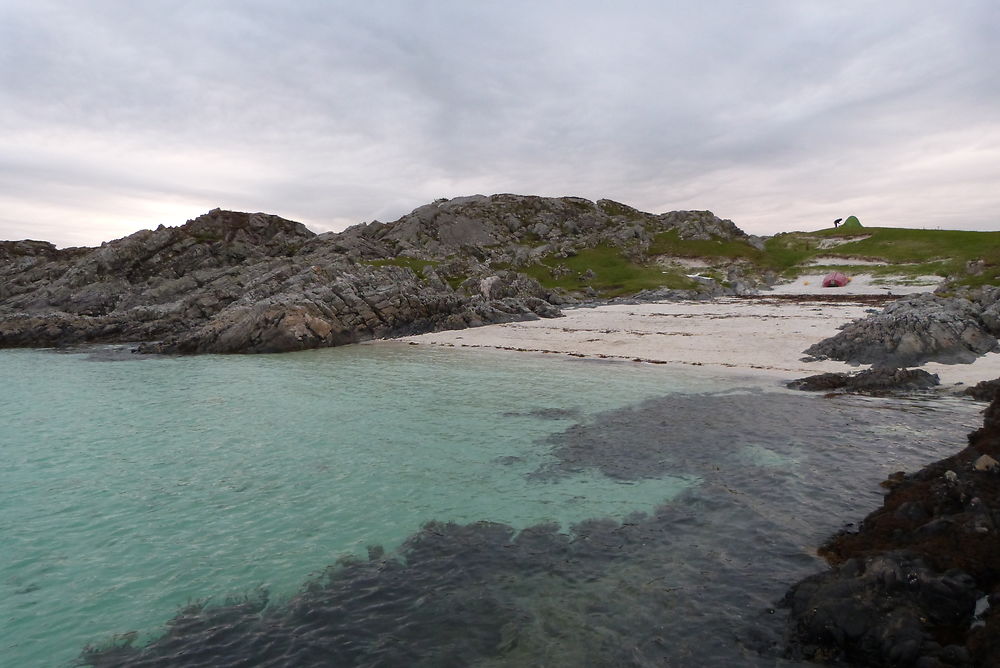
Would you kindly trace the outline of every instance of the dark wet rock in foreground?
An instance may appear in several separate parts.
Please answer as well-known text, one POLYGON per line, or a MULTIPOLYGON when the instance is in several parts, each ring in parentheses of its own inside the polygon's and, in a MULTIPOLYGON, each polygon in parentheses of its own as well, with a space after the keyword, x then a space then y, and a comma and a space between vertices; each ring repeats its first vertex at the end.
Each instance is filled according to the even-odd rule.
POLYGON ((905 392, 930 389, 940 384, 939 376, 920 369, 875 368, 856 373, 824 373, 791 381, 787 384, 789 388, 798 390, 828 392, 837 390, 842 392, 878 395, 896 392, 905 392))
POLYGON ((963 394, 970 396, 974 399, 981 401, 991 402, 997 395, 1000 390, 1000 379, 994 379, 992 380, 985 380, 965 389, 963 394))
POLYGON ((895 474, 884 484, 891 489, 880 509, 868 515, 857 532, 841 532, 819 550, 835 567, 797 584, 785 599, 790 609, 790 654, 812 660, 844 660, 852 665, 879 666, 1000 666, 1000 426, 1000 399, 994 399, 986 413, 983 427, 970 434, 968 446, 954 456, 938 461, 911 475, 895 474))

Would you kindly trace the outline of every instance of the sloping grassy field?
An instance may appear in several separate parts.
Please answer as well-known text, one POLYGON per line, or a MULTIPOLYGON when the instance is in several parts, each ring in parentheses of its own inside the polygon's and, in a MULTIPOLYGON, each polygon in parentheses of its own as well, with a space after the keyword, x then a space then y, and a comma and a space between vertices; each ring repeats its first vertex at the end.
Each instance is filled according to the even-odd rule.
POLYGON ((792 233, 777 235, 767 241, 766 247, 772 266, 782 266, 785 271, 792 274, 799 273, 803 267, 796 267, 818 257, 830 257, 887 262, 889 267, 865 267, 864 271, 877 274, 928 275, 965 277, 960 281, 972 285, 1000 283, 1000 232, 988 232, 869 227, 845 230, 833 228, 810 233, 792 233), (981 261, 985 267, 981 274, 967 275, 966 268, 969 262, 981 261), (839 241, 839 245, 823 248, 824 242, 839 241))
POLYGON ((659 288, 690 289, 697 287, 698 283, 678 271, 665 269, 654 264, 638 263, 631 260, 618 248, 603 245, 595 248, 585 249, 570 257, 547 256, 538 263, 525 267, 518 267, 517 270, 533 277, 545 287, 576 291, 589 286, 602 297, 606 298, 637 293, 642 290, 659 288))

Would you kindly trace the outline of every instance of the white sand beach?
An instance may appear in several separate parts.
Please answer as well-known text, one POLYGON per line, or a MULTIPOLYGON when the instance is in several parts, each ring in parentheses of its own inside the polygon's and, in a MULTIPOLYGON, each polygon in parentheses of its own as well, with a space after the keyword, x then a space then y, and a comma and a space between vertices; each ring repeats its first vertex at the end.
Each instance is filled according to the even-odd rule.
MULTIPOLYGON (((860 370, 864 368, 835 361, 803 361, 805 348, 838 332, 838 327, 882 306, 864 302, 864 295, 885 294, 887 288, 858 276, 847 288, 824 290, 805 278, 754 298, 724 298, 703 302, 666 302, 565 309, 563 317, 430 333, 397 339, 407 344, 504 350, 516 353, 545 353, 668 365, 705 366, 716 372, 770 377, 779 382, 823 372, 860 370), (859 300, 835 301, 826 294, 844 298, 854 294, 859 300)), ((921 367, 940 376, 943 388, 1000 377, 1000 354, 992 353, 971 364, 947 365, 930 363, 921 367)), ((905 285, 890 285, 893 295, 927 291, 934 288, 905 285)))

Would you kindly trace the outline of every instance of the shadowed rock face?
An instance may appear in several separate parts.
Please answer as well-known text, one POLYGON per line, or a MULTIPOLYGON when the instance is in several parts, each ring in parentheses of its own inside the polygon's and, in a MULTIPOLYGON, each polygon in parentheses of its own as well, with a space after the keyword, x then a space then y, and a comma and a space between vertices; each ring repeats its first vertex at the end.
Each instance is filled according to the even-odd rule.
POLYGON ((608 244, 639 250, 659 232, 675 229, 686 238, 746 236, 732 224, 706 212, 677 212, 655 216, 610 201, 499 195, 440 200, 420 208, 393 223, 358 225, 343 232, 315 235, 301 224, 272 215, 214 210, 179 227, 145 230, 95 248, 59 249, 40 241, 0 242, 0 347, 62 345, 87 342, 144 342, 144 352, 277 352, 331 346, 383 337, 558 315, 555 304, 566 301, 523 274, 492 268, 499 264, 515 267, 536 261, 542 255, 608 244))
POLYGON ((929 361, 945 363, 966 363, 974 361, 978 356, 998 349, 997 337, 1000 333, 1000 290, 993 288, 967 297, 946 297, 924 294, 898 300, 890 304, 881 312, 848 324, 837 334, 808 348, 805 353, 810 356, 886 367, 917 366, 929 361))

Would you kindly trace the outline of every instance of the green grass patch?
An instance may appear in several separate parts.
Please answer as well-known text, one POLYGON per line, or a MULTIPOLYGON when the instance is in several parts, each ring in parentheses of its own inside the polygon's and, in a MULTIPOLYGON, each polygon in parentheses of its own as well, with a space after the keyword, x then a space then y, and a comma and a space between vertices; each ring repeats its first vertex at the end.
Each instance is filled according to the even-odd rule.
POLYGON ((1000 264, 987 265, 981 273, 969 275, 960 278, 955 282, 960 285, 964 285, 969 287, 996 286, 1000 285, 1000 264))
MULTIPOLYGON (((914 273, 933 274, 944 276, 961 276, 965 273, 967 262, 982 260, 986 266, 984 273, 960 278, 960 283, 972 286, 1000 284, 1000 232, 984 232, 953 230, 921 230, 901 228, 865 228, 865 232, 872 236, 852 241, 821 252, 826 255, 883 260, 892 264, 911 264, 916 266, 906 269, 914 273)), ((825 229, 821 234, 828 237, 840 236, 825 229)))
MULTIPOLYGON (((1000 258, 1000 232, 981 232, 950 230, 922 230, 898 228, 863 228, 870 237, 846 243, 827 250, 823 254, 872 258, 897 263, 912 263, 945 260, 965 262, 978 259, 1000 258)), ((839 236, 825 231, 824 236, 839 236)))
POLYGON ((766 242, 766 259, 759 264, 781 270, 787 276, 796 276, 808 271, 819 272, 826 268, 848 272, 916 277, 922 275, 954 276, 963 274, 968 261, 983 260, 988 269, 983 275, 971 276, 961 282, 971 285, 998 284, 999 266, 996 273, 992 273, 992 265, 1000 265, 1000 232, 982 232, 951 230, 922 230, 903 228, 857 227, 845 230, 843 225, 839 228, 830 228, 811 233, 790 233, 777 235, 766 242), (828 267, 804 266, 811 259, 823 256, 885 261, 889 265, 885 267, 832 265, 828 267), (819 243, 825 239, 840 239, 845 242, 829 248, 820 248, 819 243))
POLYGON ((794 273, 793 268, 807 261, 817 254, 819 240, 811 235, 799 233, 787 233, 774 236, 766 240, 763 256, 758 263, 759 266, 780 272, 794 273))
POLYGON ((426 260, 410 257, 400 256, 395 258, 387 259, 362 261, 363 264, 376 267, 389 266, 404 267, 410 269, 419 275, 422 269, 428 266, 436 266, 441 263, 438 261, 426 260))
POLYGON ((208 244, 217 242, 223 239, 222 235, 213 231, 201 231, 192 233, 191 235, 197 243, 204 244, 208 244))
POLYGON ((665 271, 660 267, 638 264, 625 257, 619 248, 604 245, 582 250, 574 256, 563 258, 552 256, 545 257, 540 262, 517 270, 534 278, 549 289, 559 288, 570 291, 577 291, 590 286, 602 297, 612 297, 631 294, 644 290, 664 287, 674 289, 692 289, 698 287, 698 283, 677 271, 665 271))
POLYGON ((686 240, 681 238, 676 230, 671 230, 655 235, 647 252, 652 255, 669 255, 675 257, 717 259, 745 259, 757 263, 764 259, 764 253, 747 243, 736 240, 686 240))
POLYGON ((598 207, 606 214, 610 216, 618 216, 626 218, 630 220, 642 221, 646 220, 647 216, 638 210, 623 204, 610 200, 602 200, 598 202, 598 207))

